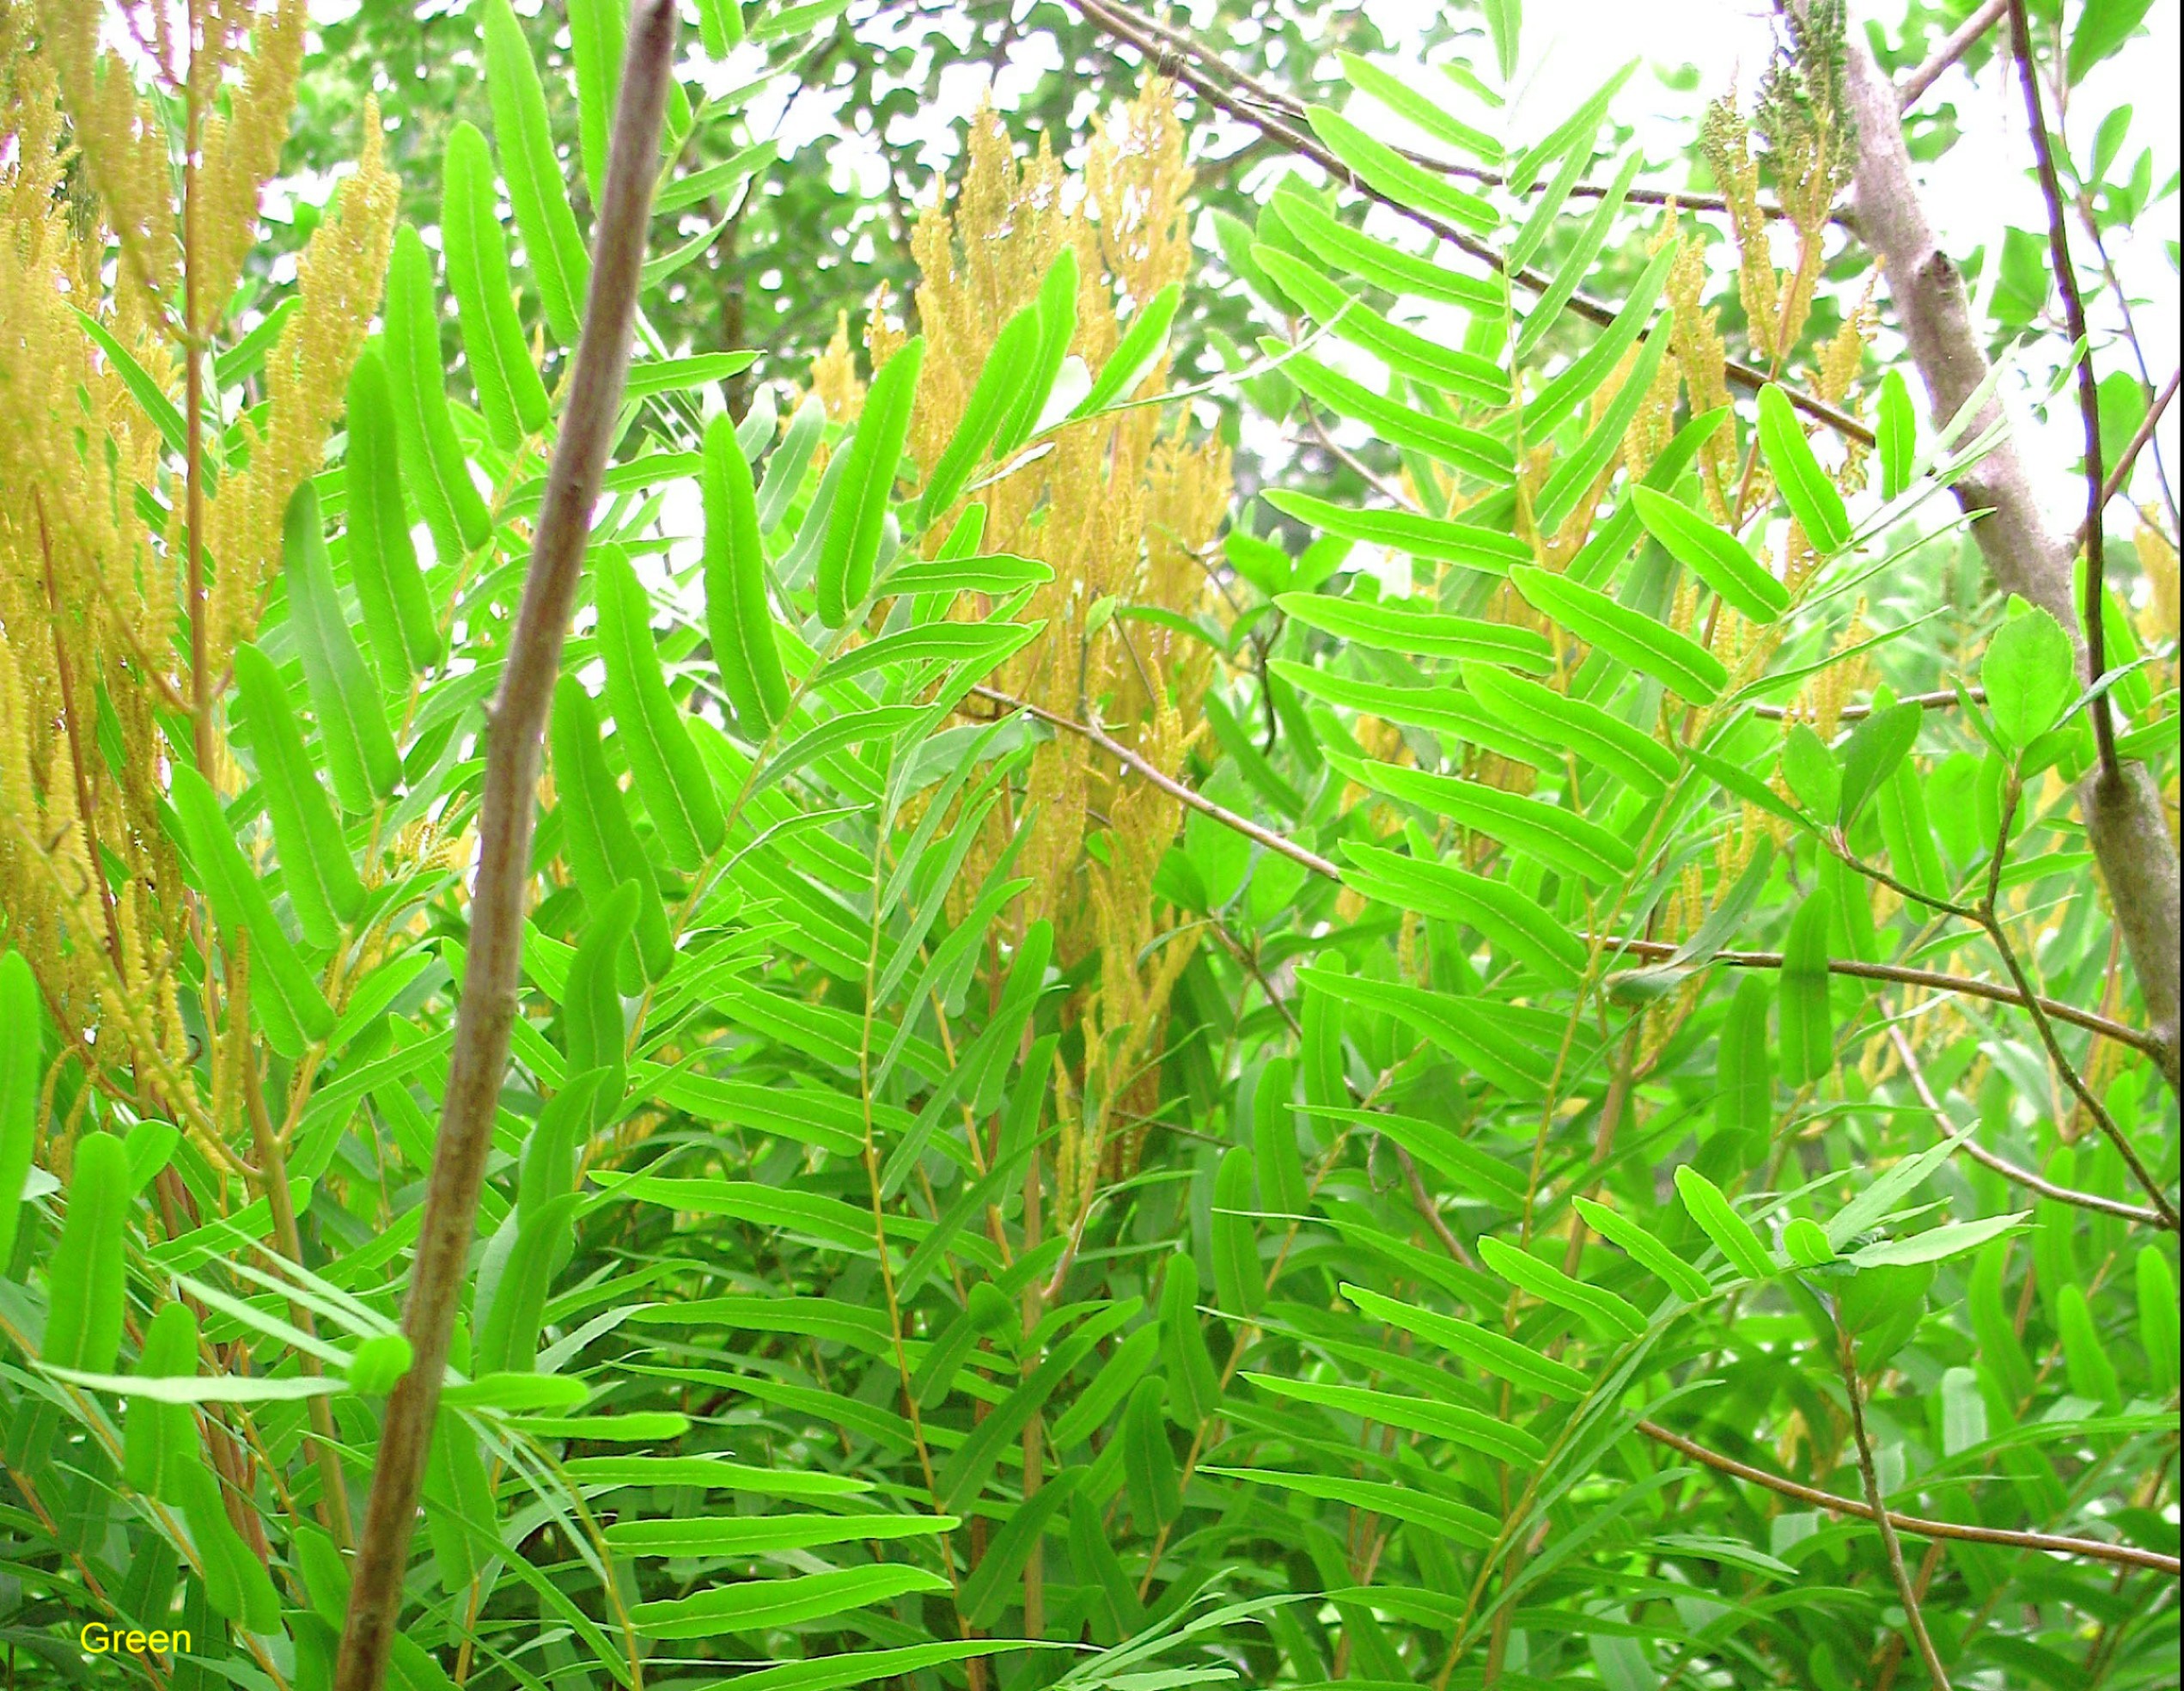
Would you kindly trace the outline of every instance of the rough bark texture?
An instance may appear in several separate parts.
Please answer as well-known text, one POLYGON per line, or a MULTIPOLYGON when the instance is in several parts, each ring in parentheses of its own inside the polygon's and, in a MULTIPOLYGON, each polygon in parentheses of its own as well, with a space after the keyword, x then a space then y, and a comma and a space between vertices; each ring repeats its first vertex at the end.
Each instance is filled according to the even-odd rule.
POLYGON ((631 18, 580 342, 501 688, 491 708, 469 943, 447 1087, 404 1315, 413 1363, 389 1399, 334 1676, 335 1691, 378 1691, 385 1675, 440 1397, 456 1305, 467 1275, 476 1212, 515 1015, 544 729, 625 378, 677 19, 674 0, 641 0, 631 18))
MULTIPOLYGON (((1947 421, 1973 395, 1990 370, 1960 270, 1938 246, 1915 188, 1894 93, 1861 44, 1849 44, 1849 84, 1860 136, 1855 186, 1859 227, 1886 277, 1900 327, 1928 390, 1936 422, 1947 421)), ((2157 794, 2142 766, 2126 765, 2117 777, 2089 776, 2079 791, 2090 841, 2100 864, 2161 1050, 2157 1059, 2173 1088, 2178 1080, 2180 930, 2178 858, 2157 794)), ((1958 498, 1967 510, 1985 511, 1972 530, 1992 577, 2000 587, 2047 611, 2071 632, 2083 657, 2083 642, 2072 594, 2074 536, 2050 525, 2014 445, 2006 440, 1955 485, 1958 498)), ((1975 435, 2001 418, 1999 403, 1991 400, 1972 427, 1975 435)))

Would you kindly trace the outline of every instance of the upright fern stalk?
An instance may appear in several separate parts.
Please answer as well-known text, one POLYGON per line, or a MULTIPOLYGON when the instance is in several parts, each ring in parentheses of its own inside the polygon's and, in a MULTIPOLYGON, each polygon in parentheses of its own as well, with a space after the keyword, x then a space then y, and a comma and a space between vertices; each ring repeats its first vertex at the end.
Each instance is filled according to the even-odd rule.
POLYGON ((516 1006, 525 885, 530 863, 543 736, 589 528, 624 387, 672 61, 676 15, 673 0, 641 0, 631 19, 586 305, 573 375, 500 692, 492 706, 469 946, 454 1043, 404 1322, 415 1362, 390 1399, 351 1590, 334 1682, 336 1691, 376 1691, 383 1680, 466 1263, 516 1006))

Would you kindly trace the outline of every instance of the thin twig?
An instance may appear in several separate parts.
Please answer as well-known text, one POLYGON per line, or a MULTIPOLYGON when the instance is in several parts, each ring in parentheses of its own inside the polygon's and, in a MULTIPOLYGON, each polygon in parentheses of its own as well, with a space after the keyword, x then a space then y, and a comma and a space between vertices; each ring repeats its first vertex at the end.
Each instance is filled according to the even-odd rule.
MULTIPOLYGON (((1529 267, 1510 271, 1499 252, 1450 223, 1372 187, 1357 178, 1347 165, 1315 137, 1227 90, 1203 66, 1213 60, 1203 46, 1193 41, 1188 51, 1147 34, 1134 15, 1121 13, 1101 0, 1071 0, 1083 16, 1126 44, 1225 113, 1260 131, 1291 152, 1320 166, 1338 181, 1383 205, 1530 292, 1546 294, 1553 285, 1553 278, 1529 267)), ((1845 412, 1797 388, 1783 388, 1791 405, 1845 438, 1870 448, 1876 443, 1872 430, 1845 412)), ((1574 314, 1602 327, 1615 320, 1616 308, 1577 292, 1569 298, 1566 308, 1574 314)), ((1723 366, 1726 380, 1754 393, 1769 384, 1768 373, 1732 359, 1723 366)))
MULTIPOLYGON (((1970 687, 1960 693, 1953 690, 1908 695, 1894 701, 1896 705, 1914 704, 1930 711, 1958 707, 1966 695, 1979 704, 1986 702, 1986 692, 1983 687, 1970 687)), ((1751 714, 1762 719, 1779 721, 1791 718, 1794 707, 1763 705, 1751 706, 1751 714)), ((1853 704, 1843 705, 1837 713, 1839 721, 1863 720, 1875 713, 1875 706, 1870 704, 1853 704)))
MULTIPOLYGON (((2100 510, 2104 513, 2108 504, 2125 491, 2138 457, 2153 440, 2158 425, 2176 394, 2182 371, 2175 371, 2153 400, 2136 431, 2120 453, 2117 463, 2109 470, 2100 496, 2100 510)), ((2087 542, 2093 523, 2089 517, 2077 536, 2081 546, 2087 542)))
POLYGON ((1441 1215, 1408 1150, 1394 1140, 1388 1139, 1403 1172, 1416 1209, 1450 1255, 1464 1267, 1475 1269, 1479 1265, 1441 1215))
MULTIPOLYGON (((2179 1230, 2179 1212, 2130 1139, 2062 1049, 2042 999, 2038 996, 1997 912, 2000 882, 2012 820, 2022 794, 2014 775, 2005 785, 2000 824, 1991 861, 1984 900, 1975 914, 2018 988, 2053 1067, 2114 1147, 2160 1215, 2162 1225, 2172 1231, 2179 1230)), ((2175 1065, 2174 1046, 2156 1045, 2150 1048, 2157 1061, 2175 1065)))
MULTIPOLYGON (((1959 1139, 1959 1146, 1975 1161, 2022 1187, 2047 1199, 2148 1225, 2161 1226, 2161 1216, 2151 1209, 2058 1185, 1982 1147, 1973 1136, 1967 1134, 1959 1139)), ((1949 1129, 1949 1120, 1924 1074, 1913 1045, 1900 1026, 1890 1026, 1890 1038, 1921 1104, 1942 1122, 1945 1134, 1949 1129)))
MULTIPOLYGON (((1063 731, 1084 738, 1181 803, 1330 881, 1342 881, 1338 865, 1291 839, 1218 804, 1163 772, 1096 727, 985 686, 974 686, 970 692, 1004 711, 1021 711, 1063 731)), ((1829 959, 1828 971, 1846 976, 1909 985, 2024 1007, 2035 1003, 2043 1014, 2161 1058, 2167 1048, 2159 1035, 2048 998, 2028 1000, 2023 992, 2001 983, 1922 969, 1848 959, 1829 959)), ((1675 955, 1679 947, 1668 942, 1608 935, 1598 941, 1606 949, 1656 962, 1675 955)), ((1711 963, 1733 968, 1779 969, 1784 962, 1779 952, 1724 951, 1716 954, 1711 963)))
POLYGON ((1900 84, 1896 90, 1899 111, 1906 113, 1925 92, 1998 22, 2010 8, 2010 0, 1989 0, 1940 44, 1934 52, 1900 84))
POLYGON ((633 9, 595 241, 594 265, 570 391, 499 693, 491 710, 467 966, 434 1162, 428 1184, 403 1323, 414 1359, 388 1403, 334 1679, 335 1691, 379 1691, 400 1605, 409 1547, 442 1383, 454 1310, 462 1285, 514 1020, 544 727, 625 378, 678 18, 673 0, 645 0, 633 9))
MULTIPOLYGON (((2042 997, 2028 1001, 2023 992, 1998 982, 1902 966, 1869 962, 1854 959, 1829 959, 1828 972, 1850 977, 1909 985, 2022 1007, 2035 1004, 2043 1013, 2158 1057, 2163 1048, 2158 1035, 2128 1026, 2096 1012, 2042 997)), ((1713 955, 1711 963, 1732 968, 1778 969, 1783 967, 1782 953, 1761 951, 1723 951, 1713 955)), ((1609 949, 1621 949, 1652 961, 1673 957, 1678 947, 1668 942, 1611 937, 1602 942, 1609 949)))
POLYGON ((974 686, 970 692, 1004 711, 1021 711, 1057 728, 1084 738, 1174 799, 1326 878, 1339 882, 1341 874, 1336 864, 1244 816, 1225 809, 1161 770, 1095 725, 1077 722, 1032 703, 982 686, 974 686))
POLYGON ((1906 1630, 1920 1655, 1935 1691, 1949 1691, 1949 1682, 1926 1627, 1910 1573, 1906 1566, 1900 1541, 1884 1499, 1864 1409, 1864 1390, 1852 1340, 1837 1316, 1839 1364, 1850 1407, 1853 1437, 1871 1517, 1878 1529, 1884 1554, 1904 1608, 1906 1630))
MULTIPOLYGON (((2082 618, 2089 679, 2105 674, 2104 489, 2098 382, 2095 375, 2084 303, 2069 250, 2067 215, 2042 109, 2024 0, 2009 0, 2014 52, 2040 182, 2047 209, 2050 262, 2063 302, 2066 331, 2077 352, 2076 380, 2084 438, 2083 465, 2088 510, 2080 534, 2085 559, 2082 618)), ((2120 773, 2112 701, 2104 689, 2091 702, 2091 716, 2102 771, 2112 778, 2120 773)))
MULTIPOLYGON (((2132 1545, 2055 1535, 1962 1524, 1910 1516, 1891 1511, 1887 1517, 1895 1532, 1919 1537, 1992 1544, 2028 1551, 2077 1556, 2112 1564, 2154 1569, 2175 1576, 2184 1571, 2178 1558, 2132 1545)), ((1641 1419, 1635 1429, 1649 1438, 1712 1468, 1834 1514, 1869 1520, 1876 1518, 1871 1505, 1810 1486, 1751 1466, 1711 1450, 1651 1421, 1641 1419)))

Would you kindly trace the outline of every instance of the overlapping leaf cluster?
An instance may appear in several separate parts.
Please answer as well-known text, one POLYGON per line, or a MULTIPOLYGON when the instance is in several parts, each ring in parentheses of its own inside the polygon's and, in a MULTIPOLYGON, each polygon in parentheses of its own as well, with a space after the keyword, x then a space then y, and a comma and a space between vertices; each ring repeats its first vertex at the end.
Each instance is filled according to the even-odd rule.
MULTIPOLYGON (((1180 298, 1174 102, 1151 89, 1076 185, 982 131, 988 204, 928 226, 925 255, 1007 280, 985 318, 936 281, 923 337, 875 320, 868 384, 842 345, 802 394, 767 387, 739 421, 708 396, 754 355, 641 343, 553 711, 514 1052, 393 1670, 405 1686, 1022 1686, 1914 1683, 1928 1651, 1968 1682, 2158 1684, 2174 1657, 2176 1114, 2088 877, 2070 778, 2092 758, 2070 632, 2020 605, 1961 620, 1915 571, 1955 542, 1932 501, 1992 443, 1919 425, 1895 376, 1858 423, 1865 322, 1854 309, 1794 369, 1814 279, 1742 252, 1743 299, 1776 302, 1751 392, 1736 398, 1700 242, 1628 203, 1638 164, 1600 156, 1620 78, 1544 123, 1508 110, 1518 9, 1493 6, 1492 66, 1342 64, 1352 99, 1305 122, 1345 186, 1288 178, 1248 224, 1218 219, 1221 256, 1266 330, 1236 388, 1375 491, 1363 504, 1296 485, 1232 513, 1217 552, 1191 532, 1223 458, 1156 417, 1180 298), (1601 308, 1606 253, 1638 278, 1601 308), (1158 200, 1154 235, 1107 221, 1158 200)), ((135 1673, 70 1649, 70 1615, 192 1632, 157 1683, 326 1684, 386 1393, 410 1365, 398 1324, 463 974, 470 825, 589 265, 570 179, 597 176, 619 30, 610 6, 577 9, 579 146, 564 162, 521 25, 488 0, 480 37, 494 126, 451 133, 436 235, 393 234, 380 331, 352 358, 339 451, 290 498, 270 591, 228 595, 233 677, 192 667, 194 600, 101 673, 95 704, 44 710, 35 757, 0 764, 19 869, 66 869, 65 896, 1 915, 0 1218, 9 1639, 54 1677, 135 1673), (117 867, 172 860, 171 1011, 102 935, 117 867), (104 701, 136 683, 160 833, 101 852, 70 795, 132 778, 104 701), (439 363, 449 302, 463 367, 439 363)), ((158 430, 180 388, 156 324, 91 312, 76 347, 122 443, 148 554, 195 539, 186 489, 236 475, 247 338, 210 361, 197 424, 158 430)), ((2108 640, 2126 753, 2174 774, 2174 631, 2114 605, 2108 640)), ((1777 155, 1832 185, 1826 112, 1771 118, 1777 155)), ((0 73, 52 106, 21 29, 0 73)), ((669 213, 720 183, 670 164, 669 213)), ((741 27, 734 6, 701 8, 708 53, 741 27)))

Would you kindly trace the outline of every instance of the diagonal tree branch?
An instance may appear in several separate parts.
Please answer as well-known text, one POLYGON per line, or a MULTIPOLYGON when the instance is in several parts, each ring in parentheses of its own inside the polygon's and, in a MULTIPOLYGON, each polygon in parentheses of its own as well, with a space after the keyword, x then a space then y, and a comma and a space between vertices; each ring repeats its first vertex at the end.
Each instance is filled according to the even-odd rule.
MULTIPOLYGON (((2176 393, 2184 371, 2175 371, 2153 400, 2136 431, 2122 449, 2101 491, 2100 509, 2103 513, 2113 500, 2125 492, 2138 459, 2151 442, 2176 393)), ((2082 545, 2093 523, 2090 517, 2077 536, 2082 545)))
MULTIPOLYGON (((1860 43, 1848 45, 1850 96, 1859 132, 1855 192, 1862 230, 1887 279, 1896 315, 1938 420, 1952 417, 1978 389, 1990 371, 1959 268, 1940 248, 1915 186, 1895 96, 1860 43)), ((2141 766, 2098 769, 2079 789, 2088 832, 2160 1047, 2157 1060, 2173 1089, 2177 1083, 2180 919, 2177 856, 2158 796, 2141 766)), ((2079 626, 2072 591, 2074 546, 2049 527, 2020 456, 2006 440, 1955 484, 1955 491, 1967 511, 1985 513, 1972 529, 1997 585, 2047 610, 2069 630, 2079 626)), ((1981 432, 2001 420, 2000 405, 1991 399, 1972 426, 1981 432)))
POLYGON ((1897 90, 1898 109, 1906 113, 1946 71, 1954 66, 2008 12, 2010 0, 1988 0, 1938 46, 1933 53, 1906 76, 1897 90))
POLYGON ((427 1188, 403 1323, 413 1362, 388 1402, 334 1677, 334 1691, 380 1691, 400 1606, 410 1541, 436 1417, 456 1303, 463 1284, 515 1011, 544 728, 625 379, 678 17, 674 0, 641 0, 633 12, 595 240, 594 266, 570 386, 500 691, 492 706, 467 958, 434 1161, 427 1188))
MULTIPOLYGON (((1888 1520, 1895 1532, 1925 1538, 1992 1544, 2028 1551, 2077 1556, 2122 1566, 2146 1568, 2175 1576, 2181 1568, 2178 1558, 2138 1546, 2050 1534, 1985 1527, 1908 1516, 1890 1510, 1888 1520)), ((1639 1420, 1637 1432, 1711 1468, 1834 1514, 1873 1521, 1878 1513, 1871 1505, 1822 1490, 1752 1466, 1711 1450, 1652 1421, 1639 1420)))
MULTIPOLYGON (((2067 216, 2041 104, 2024 0, 2010 0, 2012 50, 2027 113, 2028 128, 2048 216, 2049 253, 2073 346, 2082 349, 2074 365, 2083 435, 2087 514, 2077 536, 2086 559, 2082 599, 2082 623, 2089 671, 2094 677, 2106 673, 2105 615, 2104 473, 2099 412, 2099 397, 2083 300, 2069 251, 2067 216)), ((2090 709, 2103 775, 2119 774, 2111 697, 2106 690, 2095 696, 2090 709)))
MULTIPOLYGON (((1238 95, 1223 83, 1232 79, 1225 68, 1210 74, 1206 64, 1217 63, 1201 45, 1175 31, 1165 40, 1126 6, 1106 0, 1070 0, 1083 17, 1141 54, 1163 75, 1173 76, 1223 113, 1254 128, 1291 154, 1311 161, 1338 181, 1379 202, 1530 292, 1544 294, 1553 280, 1529 266, 1511 271, 1498 251, 1455 226, 1361 182, 1336 155, 1279 110, 1238 95)), ((1872 430, 1838 408, 1798 388, 1783 388, 1793 406, 1846 439, 1870 448, 1876 442, 1872 430)), ((1565 308, 1575 315, 1604 327, 1617 315, 1614 308, 1579 292, 1571 296, 1565 308)), ((1731 359, 1723 367, 1728 382, 1753 393, 1769 384, 1768 373, 1731 359)))
MULTIPOLYGON (((1084 739, 1182 804, 1328 881, 1342 882, 1340 866, 1286 836, 1225 808, 1162 771, 1100 729, 992 688, 976 684, 970 692, 1003 712, 1021 711, 1054 728, 1084 739)), ((1908 967, 1833 957, 1827 964, 1831 974, 1913 986, 2028 1008, 2161 1059, 2166 1047, 2157 1035, 2044 996, 2030 998, 2010 985, 1908 967)), ((1634 937, 1586 935, 1608 951, 1656 962, 1674 956, 1680 948, 1673 943, 1634 937)), ((1724 949, 1711 956, 1712 966, 1777 970, 1784 965, 1782 953, 1724 949)))

